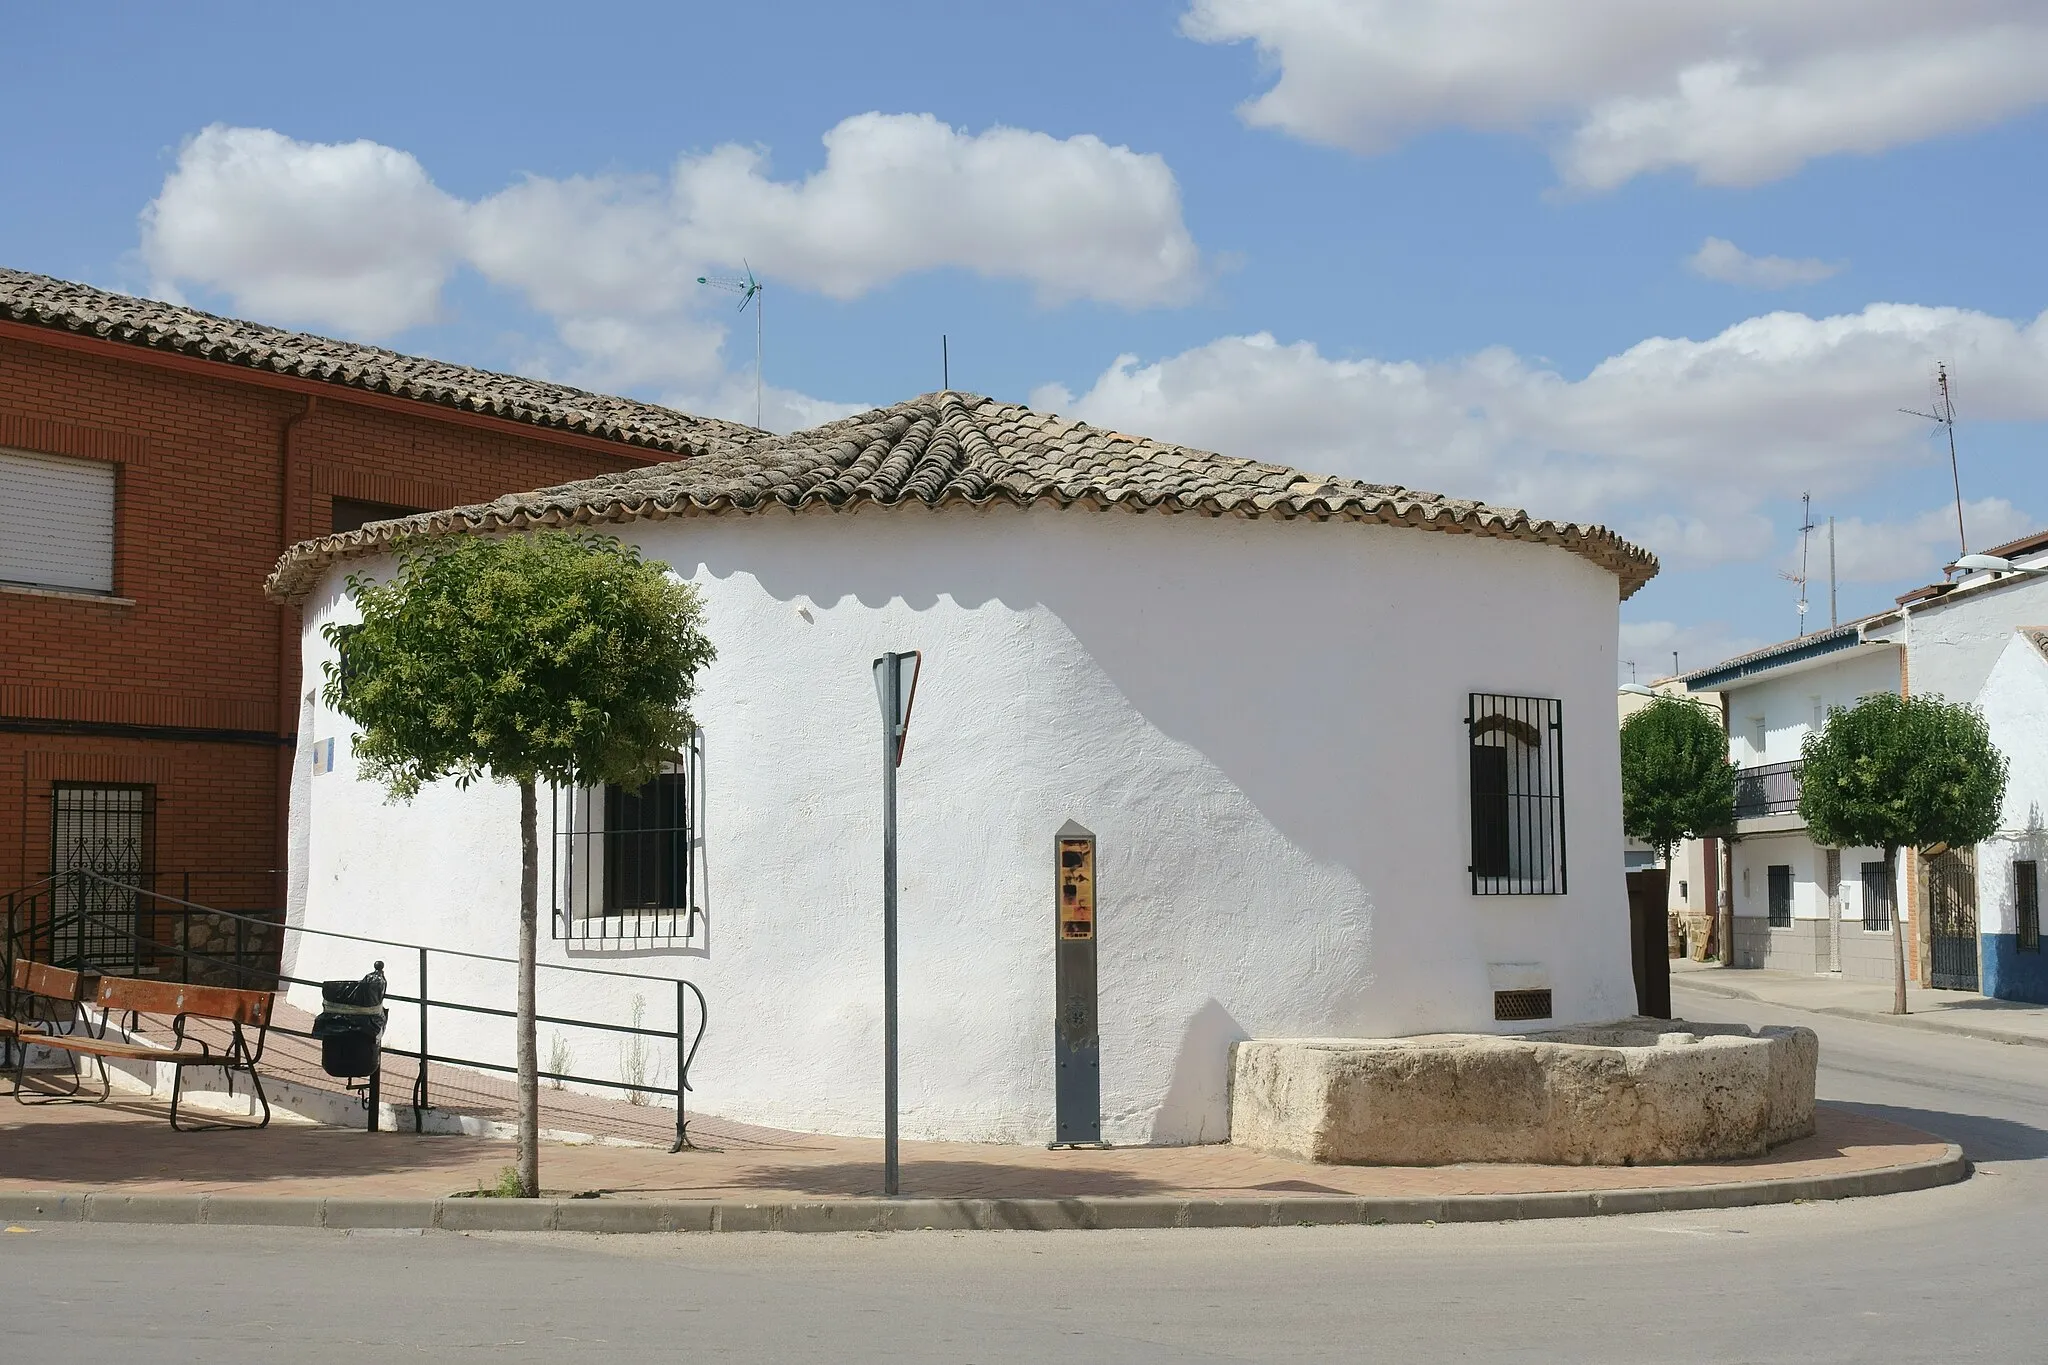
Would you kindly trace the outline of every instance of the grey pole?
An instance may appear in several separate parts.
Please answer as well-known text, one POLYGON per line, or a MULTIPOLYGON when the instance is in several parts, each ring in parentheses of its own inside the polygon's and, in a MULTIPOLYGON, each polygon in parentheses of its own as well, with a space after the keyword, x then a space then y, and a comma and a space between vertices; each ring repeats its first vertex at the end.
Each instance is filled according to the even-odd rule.
POLYGON ((899 1195, 898 1114, 898 1067, 897 844, 896 767, 900 710, 900 678, 895 655, 889 655, 883 671, 883 839, 884 915, 885 1133, 884 1194, 891 1197, 899 1195))

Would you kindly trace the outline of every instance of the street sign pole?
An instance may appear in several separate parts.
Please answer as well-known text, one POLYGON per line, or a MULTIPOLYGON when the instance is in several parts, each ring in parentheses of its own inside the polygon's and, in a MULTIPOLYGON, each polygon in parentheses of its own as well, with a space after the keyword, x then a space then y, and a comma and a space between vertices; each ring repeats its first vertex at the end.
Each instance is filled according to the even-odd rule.
POLYGON ((883 835, 884 913, 885 1151, 884 1194, 891 1197, 899 1195, 898 1072, 898 985, 897 924, 898 896, 896 788, 897 738, 895 728, 900 683, 897 671, 892 665, 882 669, 885 713, 883 779, 884 820, 883 835))
POLYGON ((873 663, 883 718, 884 1034, 885 1052, 884 1195, 894 1197, 900 1193, 898 1110, 899 1037, 898 1022, 898 903, 896 769, 900 764, 907 737, 907 728, 921 654, 914 652, 886 654, 873 663))

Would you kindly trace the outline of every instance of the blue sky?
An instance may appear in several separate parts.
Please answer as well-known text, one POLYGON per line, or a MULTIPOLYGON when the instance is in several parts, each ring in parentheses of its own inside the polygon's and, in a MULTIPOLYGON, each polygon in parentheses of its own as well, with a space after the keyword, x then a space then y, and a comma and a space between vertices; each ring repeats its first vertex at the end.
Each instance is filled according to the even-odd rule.
MULTIPOLYGON (((787 427, 937 387, 939 334, 951 335, 955 385, 1227 452, 1605 521, 1659 551, 1667 571, 1624 608, 1623 652, 1647 676, 1792 633, 1798 492, 1838 522, 1844 616, 1934 577, 1954 551, 1945 448, 1896 408, 1925 406, 1934 362, 1954 368, 1972 548, 2047 524, 2048 268, 2035 244, 2048 200, 2048 16, 2034 0, 1666 0, 1206 0, 855 6, 757 2, 748 6, 353 6, 340 12, 246 5, 32 7, 10 18, 11 78, 0 89, 0 262, 276 322, 752 418, 752 328, 693 278, 750 261, 767 281, 768 425, 787 427)), ((1828 610, 1817 545, 1812 621, 1828 610)))

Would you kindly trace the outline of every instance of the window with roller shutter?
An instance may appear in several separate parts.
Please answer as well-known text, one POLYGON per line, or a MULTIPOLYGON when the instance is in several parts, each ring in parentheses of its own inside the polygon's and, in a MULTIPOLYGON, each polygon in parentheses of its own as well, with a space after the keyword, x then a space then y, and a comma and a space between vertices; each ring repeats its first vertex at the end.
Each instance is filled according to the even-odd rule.
POLYGON ((0 583, 108 594, 113 592, 116 467, 112 464, 0 449, 0 583))

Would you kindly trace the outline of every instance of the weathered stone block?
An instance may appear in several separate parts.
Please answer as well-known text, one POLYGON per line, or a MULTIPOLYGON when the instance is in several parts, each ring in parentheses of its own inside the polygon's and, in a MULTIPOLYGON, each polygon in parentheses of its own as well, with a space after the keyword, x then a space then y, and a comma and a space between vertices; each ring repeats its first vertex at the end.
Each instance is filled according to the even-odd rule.
POLYGON ((1808 1029, 1771 1027, 1754 1034, 1738 1026, 1635 1020, 1614 1025, 1553 1030, 1521 1036, 1435 1035, 1395 1039, 1250 1040, 1236 1044, 1232 1054, 1231 1141, 1241 1146, 1331 1163, 1426 1165, 1475 1161, 1618 1165, 1708 1160, 1760 1155, 1771 1146, 1812 1132, 1817 1039, 1808 1029))

